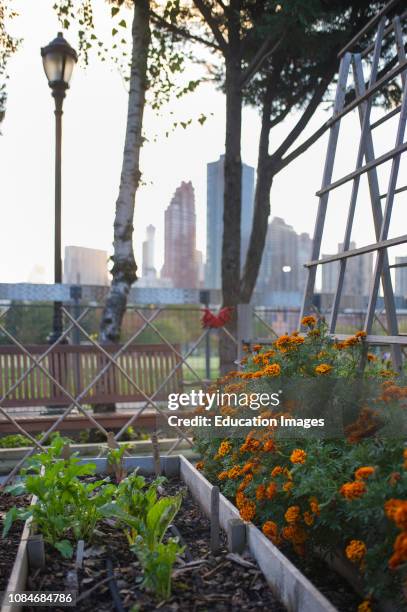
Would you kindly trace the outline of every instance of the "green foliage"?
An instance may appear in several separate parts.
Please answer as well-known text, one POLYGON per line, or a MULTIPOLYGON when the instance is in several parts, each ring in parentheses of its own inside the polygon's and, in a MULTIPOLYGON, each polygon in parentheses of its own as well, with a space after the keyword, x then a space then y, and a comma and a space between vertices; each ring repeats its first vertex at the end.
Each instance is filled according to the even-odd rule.
POLYGON ((161 542, 157 544, 152 548, 148 547, 142 537, 138 536, 132 548, 137 555, 144 570, 144 575, 143 586, 148 589, 156 593, 159 598, 165 600, 171 596, 171 579, 172 569, 177 557, 183 550, 175 539, 171 538, 165 543, 161 542))
POLYGON ((124 479, 126 475, 126 470, 124 462, 124 454, 129 447, 129 445, 123 444, 119 448, 115 449, 109 448, 107 456, 108 469, 114 473, 116 483, 120 483, 124 479))
POLYGON ((182 495, 158 498, 157 490, 166 480, 162 477, 157 478, 148 487, 145 479, 135 471, 119 483, 117 490, 116 499, 106 510, 111 516, 115 516, 119 523, 123 526, 131 548, 137 556, 144 570, 144 587, 152 590, 161 598, 166 599, 170 596, 172 568, 177 556, 183 549, 174 538, 169 538, 164 544, 163 540, 169 526, 179 510, 182 500, 182 495))
POLYGON ((15 520, 26 520, 28 516, 32 516, 34 530, 43 535, 44 540, 56 548, 64 556, 71 557, 73 550, 70 541, 90 540, 97 524, 105 515, 104 508, 111 500, 115 487, 104 479, 86 483, 82 477, 94 474, 96 466, 90 463, 81 465, 77 456, 72 455, 67 459, 63 458, 63 450, 67 442, 64 438, 56 437, 47 451, 34 455, 22 472, 22 481, 5 489, 12 495, 30 494, 36 496, 36 502, 27 509, 12 508, 7 514, 3 531, 3 538, 15 520))
MULTIPOLYGON (((343 435, 326 437, 280 436, 277 428, 267 427, 251 431, 245 439, 233 437, 219 441, 197 434, 196 445, 204 460, 200 466, 211 481, 219 485, 226 496, 235 501, 244 520, 254 520, 276 546, 292 548, 300 556, 312 554, 314 547, 325 554, 340 553, 352 561, 365 586, 366 596, 394 599, 402 610, 405 605, 402 586, 407 573, 407 560, 402 539, 406 534, 406 522, 401 518, 407 509, 407 453, 405 449, 405 416, 407 388, 402 386, 402 377, 384 367, 374 355, 367 353, 368 364, 361 378, 360 360, 365 348, 362 332, 341 343, 330 338, 325 324, 308 317, 308 333, 303 338, 294 334, 281 336, 268 351, 259 346, 253 346, 241 375, 232 374, 220 383, 223 391, 239 385, 242 393, 263 392, 283 388, 285 379, 294 381, 294 389, 301 389, 302 380, 316 383, 321 379, 332 386, 342 380, 342 389, 348 388, 348 403, 353 406, 352 420, 345 424, 343 435), (360 543, 367 549, 360 559, 352 558, 352 541, 360 543), (392 499, 401 507, 396 519, 387 508, 392 499), (369 394, 362 393, 366 383, 369 394), (271 377, 272 366, 278 366, 271 377)), ((295 401, 303 408, 307 402, 315 409, 315 398, 298 393, 296 398, 291 397, 273 410, 265 409, 263 416, 297 416, 295 401)), ((240 416, 241 408, 229 406, 220 409, 221 413, 240 416)), ((331 410, 340 409, 340 403, 332 406, 331 410)), ((314 396, 318 394, 318 387, 314 385, 314 396)))

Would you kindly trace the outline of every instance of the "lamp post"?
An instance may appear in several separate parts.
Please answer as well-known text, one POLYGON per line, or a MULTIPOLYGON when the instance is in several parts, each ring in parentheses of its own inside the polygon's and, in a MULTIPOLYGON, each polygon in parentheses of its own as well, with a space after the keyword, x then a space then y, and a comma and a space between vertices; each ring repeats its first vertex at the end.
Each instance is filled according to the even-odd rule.
MULTIPOLYGON (((55 101, 55 225, 54 248, 54 284, 62 283, 61 233, 61 158, 62 130, 62 112, 63 103, 69 84, 74 66, 77 61, 77 53, 64 38, 62 33, 58 33, 57 37, 45 47, 41 49, 41 54, 45 73, 55 101)), ((48 337, 48 342, 53 343, 61 336, 63 328, 62 321, 62 301, 55 301, 54 305, 52 333, 48 337)))

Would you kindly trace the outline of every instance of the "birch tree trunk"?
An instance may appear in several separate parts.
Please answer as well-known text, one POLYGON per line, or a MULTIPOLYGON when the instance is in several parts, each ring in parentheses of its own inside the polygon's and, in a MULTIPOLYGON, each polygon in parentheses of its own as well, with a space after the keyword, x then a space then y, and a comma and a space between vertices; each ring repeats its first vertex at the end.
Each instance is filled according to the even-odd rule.
POLYGON ((100 329, 100 339, 102 343, 119 342, 122 321, 126 308, 128 295, 132 285, 137 279, 137 268, 134 256, 133 245, 133 222, 135 198, 141 175, 139 163, 142 140, 143 115, 145 104, 145 97, 147 86, 147 60, 151 34, 150 27, 149 0, 134 0, 134 15, 132 27, 132 55, 126 133, 118 200, 117 198, 114 226, 114 249, 111 288, 104 307, 100 329))

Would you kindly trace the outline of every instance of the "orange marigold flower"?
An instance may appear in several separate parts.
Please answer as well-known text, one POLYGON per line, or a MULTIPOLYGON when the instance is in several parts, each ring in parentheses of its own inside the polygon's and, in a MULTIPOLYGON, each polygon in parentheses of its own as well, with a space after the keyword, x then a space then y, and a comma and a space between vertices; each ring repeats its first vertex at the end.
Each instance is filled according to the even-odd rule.
POLYGON ((309 502, 311 510, 314 514, 319 515, 320 513, 320 509, 318 501, 316 497, 311 497, 310 499, 309 497, 309 502))
POLYGON ((307 326, 311 328, 315 326, 317 321, 315 316, 310 315, 302 318, 301 323, 303 326, 307 326))
POLYGON ((263 362, 263 358, 262 355, 255 355, 253 358, 253 363, 257 365, 262 363, 263 362))
POLYGON ((315 367, 315 372, 318 374, 323 375, 329 373, 333 368, 333 366, 328 364, 321 364, 315 367))
POLYGON ((263 375, 274 377, 279 376, 281 372, 281 368, 279 364, 275 363, 276 364, 267 365, 263 370, 263 375))
POLYGON ((399 480, 400 482, 401 476, 400 472, 392 472, 389 477, 389 484, 394 487, 399 480))
POLYGON ((256 352, 259 352, 262 348, 263 347, 259 344, 255 344, 252 346, 252 350, 256 352))
POLYGON ((248 359, 249 358, 245 357, 243 358, 242 358, 240 362, 242 366, 243 365, 247 364, 248 359))
POLYGON ((407 561, 407 532, 401 532, 397 537, 394 544, 393 548, 394 552, 388 563, 389 569, 395 569, 401 564, 407 561))
POLYGON ((290 541, 293 539, 294 535, 294 527, 293 525, 289 525, 289 526, 284 527, 282 531, 283 538, 289 541, 290 541))
POLYGON ((290 506, 287 510, 284 516, 287 523, 293 523, 297 522, 301 515, 301 511, 299 506, 295 505, 297 506, 290 506))
POLYGON ((292 542, 296 545, 300 545, 300 546, 304 544, 307 538, 307 535, 304 529, 299 525, 293 525, 293 531, 292 542))
POLYGON ((218 480, 224 480, 228 478, 228 472, 226 471, 221 471, 217 476, 218 480))
POLYGON ((361 331, 357 331, 355 334, 355 337, 358 338, 365 338, 367 335, 366 331, 362 330, 361 331))
POLYGON ((238 478, 241 474, 241 469, 238 465, 234 466, 230 469, 228 470, 227 474, 229 479, 234 479, 238 478))
POLYGON ((345 549, 345 553, 347 558, 354 563, 360 563, 364 559, 367 550, 366 546, 363 541, 359 540, 351 540, 345 549))
POLYGON ((252 501, 247 500, 242 506, 239 510, 240 510, 240 515, 243 520, 248 522, 252 521, 256 514, 256 506, 254 502, 252 501))
POLYGON ((278 528, 277 524, 273 521, 268 520, 264 523, 262 527, 262 531, 265 536, 274 543, 276 543, 278 536, 278 528))
POLYGON ((367 358, 369 362, 373 362, 377 361, 377 357, 373 354, 372 353, 368 353, 367 356, 367 358))
POLYGON ((265 499, 266 497, 266 488, 264 484, 261 484, 257 487, 256 492, 256 499, 260 501, 265 499))
POLYGON ((265 452, 273 452, 276 450, 275 441, 270 439, 263 443, 263 449, 261 449, 265 452))
POLYGON ((222 457, 228 454, 230 451, 232 447, 230 443, 227 441, 222 441, 217 452, 218 457, 222 457))
POLYGON ((307 456, 307 452, 301 449, 294 449, 290 457, 290 461, 295 464, 304 464, 306 460, 307 456))
POLYGON ((399 506, 403 503, 402 500, 391 498, 385 502, 384 507, 385 513, 387 517, 391 520, 394 520, 395 513, 399 506))
POLYGON ((235 500, 237 508, 239 509, 245 504, 247 500, 243 492, 242 491, 238 491, 236 494, 235 500))
POLYGON ((248 452, 252 452, 258 450, 261 444, 261 443, 258 439, 254 438, 252 433, 249 433, 246 437, 244 444, 240 447, 240 451, 241 453, 248 452))
POLYGON ((283 347, 284 348, 288 346, 290 342, 291 338, 288 334, 283 334, 274 342, 275 346, 279 348, 283 347))
POLYGON ((351 336, 348 338, 343 342, 344 348, 356 345, 357 343, 358 345, 358 338, 355 336, 351 336))
POLYGON ((243 491, 249 485, 253 478, 253 474, 249 473, 247 473, 240 484, 238 488, 239 491, 243 491))
POLYGON ((393 519, 398 528, 405 530, 407 530, 407 501, 402 501, 398 506, 395 511, 394 514, 393 519))
POLYGON ((360 480, 369 478, 369 477, 375 473, 375 468, 371 466, 367 466, 365 467, 361 467, 355 471, 354 475, 356 480, 360 480))
POLYGON ((391 370, 387 369, 386 369, 379 371, 379 375, 384 378, 392 378, 396 376, 396 373, 391 370))
POLYGON ((273 477, 273 478, 283 473, 284 472, 284 468, 283 467, 278 465, 279 466, 274 467, 271 473, 271 477, 273 477))
POLYGON ((290 492, 293 487, 294 486, 292 481, 287 481, 289 482, 284 483, 283 487, 282 487, 285 492, 290 492))
POLYGON ((340 489, 340 493, 345 499, 352 500, 361 497, 366 491, 365 483, 362 481, 354 481, 356 482, 345 483, 340 489))
POLYGON ((358 607, 357 612, 372 612, 372 609, 369 600, 364 600, 358 607))
POLYGON ((204 468, 204 462, 202 461, 198 461, 196 464, 196 469, 202 471, 204 468))
POLYGON ((307 511, 303 513, 303 517, 304 521, 307 526, 312 526, 314 522, 314 515, 307 511))
POLYGON ((277 484, 272 482, 272 483, 269 484, 266 489, 266 496, 268 499, 272 499, 275 495, 277 492, 277 484))

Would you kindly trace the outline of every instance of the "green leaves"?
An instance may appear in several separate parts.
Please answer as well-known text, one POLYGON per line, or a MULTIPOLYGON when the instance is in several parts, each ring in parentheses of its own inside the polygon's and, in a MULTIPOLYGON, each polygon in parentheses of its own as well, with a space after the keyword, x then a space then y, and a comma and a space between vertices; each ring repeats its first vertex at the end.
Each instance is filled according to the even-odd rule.
POLYGON ((147 539, 148 546, 152 549, 161 542, 170 524, 179 510, 182 500, 182 495, 171 497, 166 497, 161 499, 151 507, 146 517, 147 539))
POLYGON ((54 547, 59 551, 64 558, 72 558, 73 554, 73 547, 69 541, 67 540, 62 540, 54 543, 54 547))

